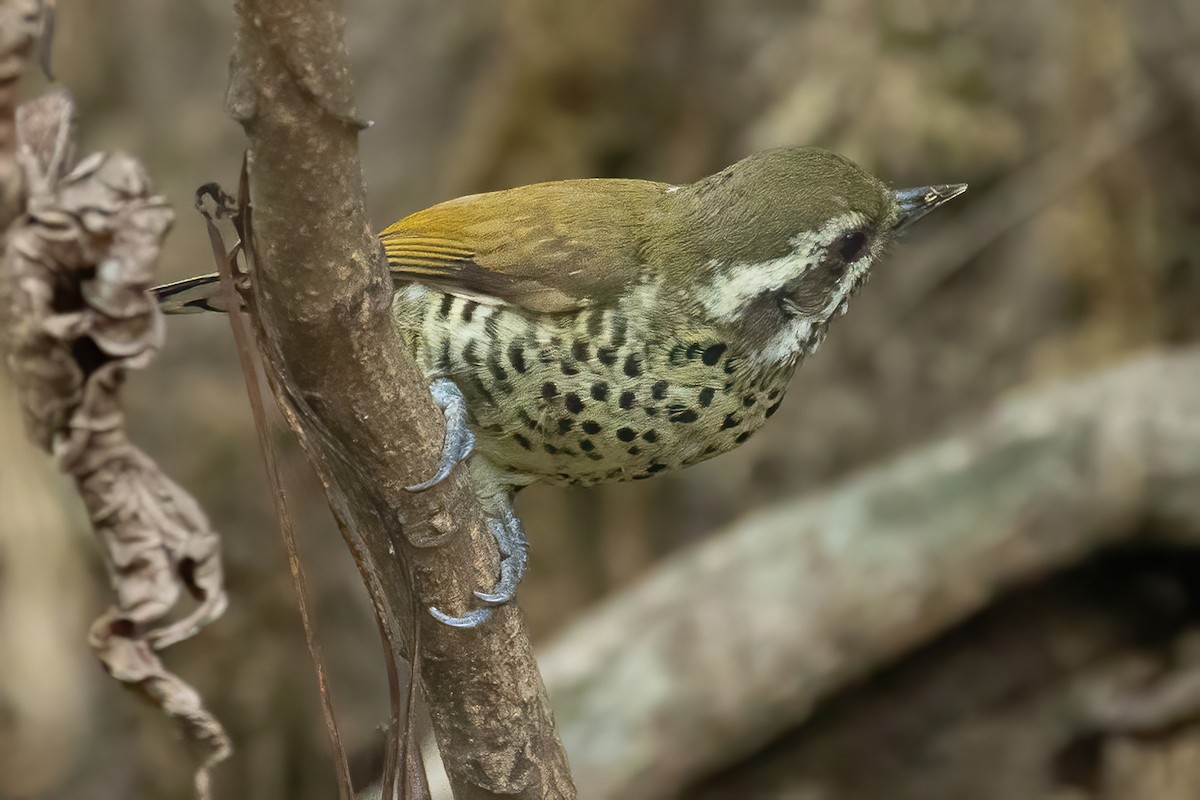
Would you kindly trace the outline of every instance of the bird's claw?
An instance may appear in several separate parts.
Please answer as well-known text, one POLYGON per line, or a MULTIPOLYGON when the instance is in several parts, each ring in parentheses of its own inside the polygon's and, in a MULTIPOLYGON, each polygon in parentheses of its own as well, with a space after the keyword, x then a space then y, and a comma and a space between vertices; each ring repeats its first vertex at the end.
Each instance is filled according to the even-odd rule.
POLYGON ((443 447, 435 474, 427 480, 405 487, 409 492, 419 492, 428 489, 444 480, 458 463, 466 459, 475 447, 475 436, 467 424, 468 415, 466 403, 461 391, 453 381, 447 378, 438 378, 430 386, 430 392, 435 402, 444 412, 446 427, 443 447))
MULTIPOLYGON (((527 567, 527 544, 522 526, 511 506, 510 499, 506 495, 501 502, 502 510, 499 518, 488 518, 488 527, 495 539, 500 557, 500 576, 490 591, 475 591, 474 596, 485 605, 456 616, 430 606, 429 611, 434 618, 451 627, 467 629, 478 627, 488 621, 493 613, 492 609, 512 601, 527 567)), ((446 431, 442 452, 435 475, 428 480, 406 487, 408 491, 417 492, 430 488, 445 479, 456 465, 468 457, 475 446, 475 437, 467 424, 468 415, 465 399, 456 384, 448 378, 439 378, 430 385, 430 393, 445 415, 446 431)))
POLYGON ((435 607, 431 606, 428 612, 438 621, 448 626, 463 629, 472 629, 480 626, 489 620, 493 613, 491 608, 485 607, 472 610, 460 616, 449 615, 435 607))
POLYGON ((526 570, 527 564, 527 545, 523 529, 519 520, 510 507, 506 511, 503 520, 489 519, 489 527, 496 539, 500 558, 500 577, 491 592, 475 591, 475 596, 482 602, 489 606, 498 606, 510 602, 515 596, 517 588, 526 570))
POLYGON ((435 607, 429 609, 432 616, 449 626, 466 629, 478 627, 489 620, 493 614, 491 609, 511 602, 515 596, 517 588, 526 571, 527 563, 527 544, 523 528, 511 505, 507 505, 500 519, 489 518, 488 526, 496 541, 500 559, 500 577, 490 592, 476 591, 473 595, 486 605, 481 608, 471 610, 460 616, 449 615, 435 607))

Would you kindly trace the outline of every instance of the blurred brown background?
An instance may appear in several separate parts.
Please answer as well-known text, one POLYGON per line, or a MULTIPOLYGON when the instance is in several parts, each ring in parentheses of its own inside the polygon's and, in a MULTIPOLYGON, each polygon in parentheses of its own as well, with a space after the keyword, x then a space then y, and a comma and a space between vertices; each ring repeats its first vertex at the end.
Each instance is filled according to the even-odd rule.
MULTIPOLYGON (((599 4, 551 0, 355 0, 348 9, 360 114, 376 123, 360 137, 376 227, 445 198, 535 181, 584 176, 625 176, 689 182, 762 147, 805 142, 841 151, 895 185, 969 181, 971 193, 935 215, 886 261, 820 352, 802 368, 770 431, 727 457, 655 481, 587 490, 531 489, 519 498, 534 552, 520 602, 536 635, 547 638, 598 599, 638 580, 663 555, 704 537, 748 511, 831 484, 855 470, 966 424, 1010 392, 1200 338, 1200 6, 1185 0, 810 0, 611 0, 599 4)), ((167 346, 153 369, 133 378, 126 397, 139 442, 202 501, 224 539, 232 606, 221 623, 166 655, 168 663, 199 688, 234 737, 238 753, 219 773, 219 797, 323 799, 336 795, 311 672, 228 328, 220 318, 171 320, 167 346)), ((22 439, 6 396, 0 406, 0 504, 14 514, 0 531, 0 798, 188 798, 190 763, 164 721, 100 674, 82 638, 88 621, 104 606, 105 577, 70 491, 22 439)), ((140 156, 180 214, 161 267, 164 281, 212 270, 201 223, 190 207, 196 185, 235 182, 243 138, 222 107, 233 14, 224 0, 62 2, 53 57, 58 78, 78 98, 87 149, 122 149, 140 156)), ((730 772, 695 796, 830 798, 1090 798, 1070 770, 1032 764, 1028 782, 1006 789, 962 777, 988 763, 992 747, 914 750, 885 778, 865 776, 854 752, 870 743, 838 743, 838 714, 868 713, 835 706, 809 736, 762 755, 745 770, 819 775, 806 791, 780 778, 752 780, 730 772), (956 775, 922 791, 914 774, 956 775)), ((378 768, 386 699, 377 635, 356 574, 298 452, 285 443, 318 622, 356 775, 365 780, 378 768)), ((1050 585, 988 623, 1000 631, 1087 595, 1050 585)), ((884 676, 855 701, 888 714, 888 692, 924 669, 919 660, 884 676)), ((1167 567, 1146 556, 1135 568, 1167 583, 1196 579, 1200 566, 1171 557, 1167 567)), ((1065 578, 1082 586, 1125 580, 1104 573, 1065 578)))

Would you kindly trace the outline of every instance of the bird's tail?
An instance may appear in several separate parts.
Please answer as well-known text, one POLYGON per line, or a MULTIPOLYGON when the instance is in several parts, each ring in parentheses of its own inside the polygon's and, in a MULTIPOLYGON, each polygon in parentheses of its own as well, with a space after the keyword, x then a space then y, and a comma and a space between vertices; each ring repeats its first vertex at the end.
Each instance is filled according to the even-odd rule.
POLYGON ((211 273, 159 286, 151 290, 158 301, 160 308, 164 314, 189 314, 207 311, 224 312, 228 309, 219 293, 219 274, 211 273))

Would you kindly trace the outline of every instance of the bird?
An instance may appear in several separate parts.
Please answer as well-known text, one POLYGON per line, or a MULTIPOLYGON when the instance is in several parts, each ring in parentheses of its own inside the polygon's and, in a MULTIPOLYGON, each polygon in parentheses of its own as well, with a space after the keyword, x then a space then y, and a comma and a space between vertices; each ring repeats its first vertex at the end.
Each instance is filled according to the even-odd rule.
MULTIPOLYGON (((746 442, 779 408, 796 367, 823 343, 832 320, 842 315, 888 247, 917 220, 966 191, 966 184, 933 185, 896 190, 840 154, 813 147, 783 147, 758 152, 691 184, 605 178, 552 181, 451 199, 405 217, 378 234, 394 282, 393 319, 448 423, 436 474, 409 489, 419 492, 437 483, 464 461, 502 556, 496 586, 475 592, 480 605, 456 616, 431 607, 429 612, 448 625, 470 629, 486 622, 495 607, 511 602, 528 563, 525 533, 511 505, 515 492, 528 484, 585 485, 644 479, 718 456, 746 442)), ((220 309, 217 275, 204 275, 153 289, 163 312, 173 314, 220 309)))

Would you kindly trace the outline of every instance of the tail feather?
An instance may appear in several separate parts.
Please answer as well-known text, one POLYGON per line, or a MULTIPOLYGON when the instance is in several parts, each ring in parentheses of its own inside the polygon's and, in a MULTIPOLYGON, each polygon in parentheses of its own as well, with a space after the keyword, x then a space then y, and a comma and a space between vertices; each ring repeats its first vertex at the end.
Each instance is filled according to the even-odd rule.
POLYGON ((228 310, 220 294, 219 285, 219 274, 210 273, 156 287, 152 290, 164 314, 189 314, 207 311, 224 312, 228 310))

